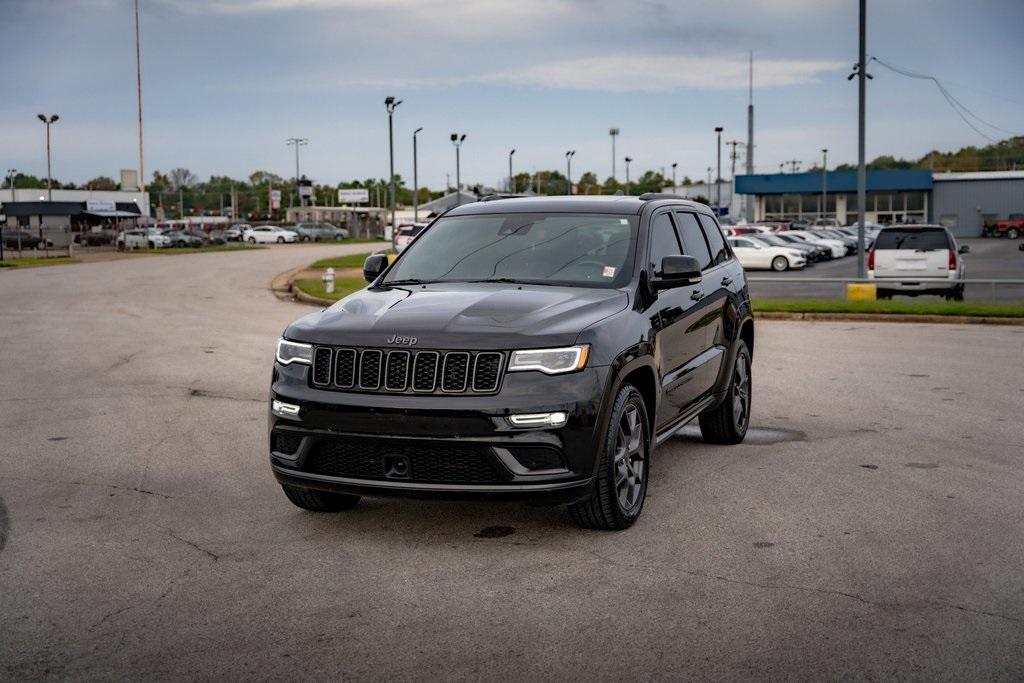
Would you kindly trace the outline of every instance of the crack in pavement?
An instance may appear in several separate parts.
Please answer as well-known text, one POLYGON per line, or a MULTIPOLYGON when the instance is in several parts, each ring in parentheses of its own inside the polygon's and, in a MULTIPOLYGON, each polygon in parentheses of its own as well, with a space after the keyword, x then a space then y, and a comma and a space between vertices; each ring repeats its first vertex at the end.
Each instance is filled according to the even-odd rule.
POLYGON ((196 388, 188 388, 189 396, 203 398, 221 399, 242 402, 256 402, 263 403, 267 400, 263 398, 254 398, 242 397, 220 394, 215 394, 208 391, 196 388))
POLYGON ((6 544, 9 537, 9 514, 3 498, 0 498, 0 552, 2 552, 6 544))
POLYGON ((219 556, 211 551, 187 539, 185 539, 175 534, 174 531, 166 527, 162 527, 171 537, 179 541, 196 549, 210 557, 215 562, 219 561, 219 556))
POLYGON ((173 496, 150 490, 141 488, 109 484, 105 484, 77 481, 60 480, 39 478, 23 477, 11 477, 9 481, 20 481, 79 486, 102 488, 108 488, 154 496, 166 499, 173 499, 173 496))

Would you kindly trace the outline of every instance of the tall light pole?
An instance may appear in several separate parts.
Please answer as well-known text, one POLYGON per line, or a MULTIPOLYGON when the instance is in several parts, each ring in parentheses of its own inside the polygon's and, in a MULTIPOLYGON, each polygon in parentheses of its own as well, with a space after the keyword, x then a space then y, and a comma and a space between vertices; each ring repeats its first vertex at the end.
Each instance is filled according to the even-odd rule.
POLYGON ((413 184, 414 222, 418 222, 418 171, 417 148, 417 134, 423 130, 421 126, 413 132, 413 184))
POLYGON ((626 195, 630 195, 630 165, 632 158, 628 156, 624 158, 625 163, 626 175, 626 195))
POLYGON ((45 124, 46 130, 47 169, 47 177, 48 201, 52 201, 52 181, 51 158, 50 126, 54 123, 59 120, 59 116, 55 113, 48 118, 43 114, 37 114, 37 117, 45 124))
MULTIPOLYGON (((145 188, 144 160, 143 145, 143 118, 141 80, 141 59, 140 36, 139 5, 139 0, 135 0, 134 5, 135 33, 136 60, 137 92, 137 105, 139 148, 139 177, 138 184, 140 192, 144 192, 145 188)), ((146 222, 148 225, 149 214, 147 209, 147 218, 146 222)))
POLYGON ((672 174, 672 180, 673 194, 676 190, 676 170, 679 162, 674 162, 671 164, 672 174))
POLYGON ((714 129, 717 136, 717 173, 715 181, 716 189, 716 198, 715 196, 716 209, 720 215, 721 211, 721 188, 720 184, 721 178, 721 134, 724 128, 719 126, 714 129))
POLYGON ((516 190, 515 185, 515 181, 513 173, 513 156, 516 150, 514 148, 509 151, 508 157, 509 175, 509 180, 508 187, 510 193, 515 194, 516 190))
MULTIPOLYGON (((746 158, 746 171, 747 175, 754 175, 754 108, 752 95, 753 89, 753 55, 750 51, 748 108, 746 158)), ((753 194, 746 195, 746 218, 748 222, 753 223, 755 211, 755 199, 753 194)))
POLYGON ((455 149, 456 157, 456 198, 457 206, 461 205, 461 187, 460 164, 460 151, 462 144, 466 138, 465 134, 452 133, 450 137, 451 140, 455 149))
POLYGON ((615 146, 616 138, 620 132, 618 128, 609 128, 609 134, 611 138, 612 148, 612 179, 615 180, 616 178, 616 157, 615 146))
POLYGON ((305 206, 305 201, 299 190, 300 171, 299 170, 299 147, 308 144, 308 139, 302 138, 297 138, 293 137, 286 140, 286 144, 295 148, 295 172, 296 192, 299 193, 300 206, 305 206))
POLYGON ((574 156, 576 152, 575 150, 570 150, 565 153, 567 168, 567 195, 573 195, 572 186, 571 161, 574 156))
POLYGON ((711 183, 711 175, 713 170, 710 166, 707 169, 707 182, 706 187, 708 195, 708 202, 710 206, 712 200, 711 183))
POLYGON ((859 104, 858 121, 858 162, 857 185, 858 209, 858 278, 866 279, 865 256, 865 215, 866 193, 865 136, 865 121, 866 79, 871 77, 866 71, 866 0, 860 0, 859 7, 859 60, 848 80, 856 76, 858 80, 858 100, 859 104))
POLYGON ((824 218, 827 213, 827 157, 828 149, 823 147, 822 151, 823 155, 822 174, 822 217, 824 218))
POLYGON ((391 195, 391 230, 394 231, 394 111, 397 105, 401 104, 401 100, 388 95, 384 100, 384 105, 387 110, 387 148, 390 161, 388 180, 388 190, 391 195))

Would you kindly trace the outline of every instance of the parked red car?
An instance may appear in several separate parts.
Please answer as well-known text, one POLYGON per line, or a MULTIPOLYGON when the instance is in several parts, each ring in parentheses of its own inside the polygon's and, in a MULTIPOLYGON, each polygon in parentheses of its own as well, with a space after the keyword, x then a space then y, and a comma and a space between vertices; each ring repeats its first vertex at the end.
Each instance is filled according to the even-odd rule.
POLYGON ((1001 219, 997 220, 994 226, 990 228, 989 234, 993 237, 1006 237, 1010 239, 1016 239, 1024 234, 1024 213, 1010 214, 1009 219, 1001 219))

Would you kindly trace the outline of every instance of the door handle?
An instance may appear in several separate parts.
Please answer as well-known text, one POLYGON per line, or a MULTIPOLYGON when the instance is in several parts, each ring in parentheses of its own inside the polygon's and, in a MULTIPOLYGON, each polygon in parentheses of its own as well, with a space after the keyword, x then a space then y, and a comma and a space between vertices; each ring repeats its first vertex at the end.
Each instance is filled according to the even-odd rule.
POLYGON ((695 301, 701 299, 704 293, 700 290, 693 290, 691 293, 690 298, 695 301))
POLYGON ((723 286, 727 286, 733 283, 733 279, 727 276, 722 279, 721 283, 723 286))

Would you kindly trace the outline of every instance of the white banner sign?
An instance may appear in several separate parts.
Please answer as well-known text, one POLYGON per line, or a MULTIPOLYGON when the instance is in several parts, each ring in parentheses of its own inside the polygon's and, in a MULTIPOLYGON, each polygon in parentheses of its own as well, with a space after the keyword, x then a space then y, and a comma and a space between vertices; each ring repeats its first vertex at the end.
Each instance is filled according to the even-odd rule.
POLYGON ((281 204, 281 190, 270 190, 270 207, 273 209, 279 209, 281 204))
POLYGON ((90 212, 107 211, 116 211, 116 203, 112 200, 86 200, 86 211, 90 212))
POLYGON ((352 204, 356 203, 369 203, 369 189, 338 189, 338 202, 352 204))

